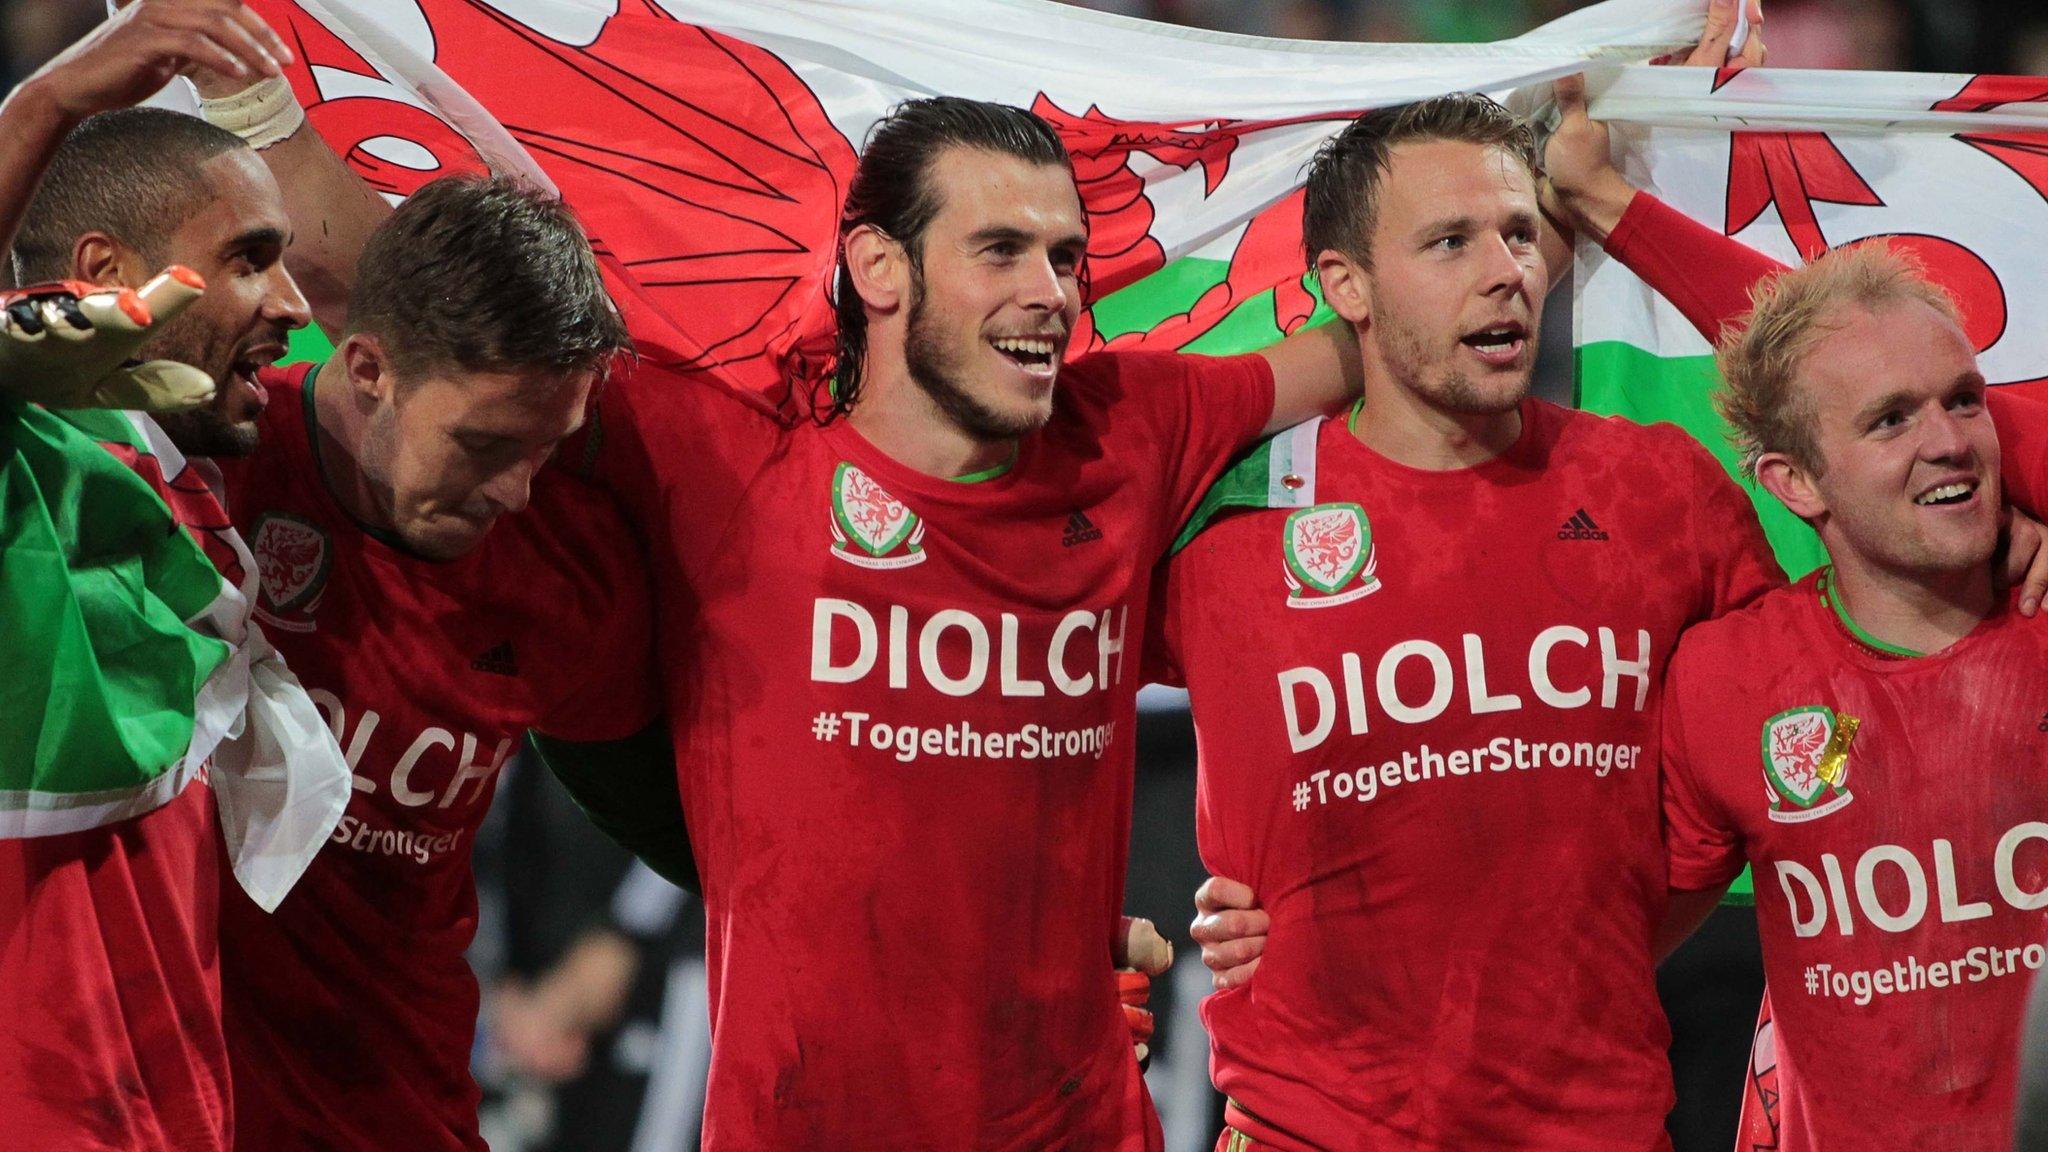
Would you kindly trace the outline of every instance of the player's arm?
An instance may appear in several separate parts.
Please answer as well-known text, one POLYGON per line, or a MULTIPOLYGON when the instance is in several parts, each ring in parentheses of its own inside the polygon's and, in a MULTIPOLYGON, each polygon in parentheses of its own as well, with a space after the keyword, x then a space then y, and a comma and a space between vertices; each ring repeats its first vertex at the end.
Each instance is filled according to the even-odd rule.
POLYGON ((238 0, 138 0, 30 75, 0 105, 0 252, 11 247, 25 211, 56 148, 73 127, 94 113, 134 105, 155 92, 186 67, 206 66, 248 82, 260 76, 280 76, 280 63, 293 59, 284 44, 238 0))
POLYGON ((672 740, 665 723, 657 722, 622 740, 592 742, 559 740, 536 731, 528 735, 532 749, 597 828, 672 883, 695 893, 702 889, 681 804, 672 740))
POLYGON ((1334 412, 1356 399, 1363 390, 1363 364, 1355 335, 1349 325, 1335 320, 1303 329, 1256 353, 1268 362, 1274 376, 1274 398, 1272 412, 1260 435, 1270 435, 1320 415, 1334 412))
MULTIPOLYGON (((1564 140, 1553 138, 1545 148, 1543 188, 1545 224, 1539 245, 1554 286, 1571 267, 1575 231, 1584 228, 1596 242, 1603 242, 1626 210, 1635 190, 1615 173, 1616 182, 1601 189, 1582 189, 1577 214, 1558 211, 1549 183, 1552 164, 1561 165, 1568 180, 1574 172, 1593 170, 1592 157, 1569 155, 1575 148, 1598 147, 1598 167, 1606 167, 1608 140, 1603 128, 1594 141, 1580 123, 1559 123, 1564 140)), ((1762 32, 1763 16, 1761 0, 1711 0, 1700 40, 1683 58, 1656 61, 1687 67, 1713 68, 1732 72, 1764 64, 1767 56, 1762 32), (1739 30, 1744 36, 1739 48, 1734 41, 1739 30)), ((1556 97, 1563 113, 1568 98, 1576 105, 1584 121, 1584 76, 1574 76, 1558 81, 1556 97)))
POLYGON ((238 135, 255 147, 279 186, 297 237, 286 262, 321 328, 336 339, 345 328, 357 261, 371 234, 392 213, 392 207, 332 149, 308 121, 283 76, 254 77, 200 67, 190 76, 202 99, 202 114, 211 122, 238 135))
POLYGON ((1666 913, 1653 934, 1652 955, 1655 962, 1660 963, 1671 955, 1708 917, 1719 904, 1727 891, 1728 885, 1724 884, 1717 887, 1700 890, 1671 889, 1668 893, 1666 913))

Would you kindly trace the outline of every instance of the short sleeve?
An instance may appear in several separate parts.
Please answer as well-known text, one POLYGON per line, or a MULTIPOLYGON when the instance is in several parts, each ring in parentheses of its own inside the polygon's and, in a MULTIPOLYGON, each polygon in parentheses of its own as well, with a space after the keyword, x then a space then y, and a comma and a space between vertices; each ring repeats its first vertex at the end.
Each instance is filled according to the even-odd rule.
POLYGON ((1695 545, 1702 572, 1698 621, 1716 618, 1750 603, 1767 592, 1785 584, 1785 578, 1759 522, 1752 502, 1704 447, 1682 432, 1673 436, 1691 460, 1696 498, 1693 522, 1695 545))
POLYGON ((584 441, 563 449, 574 471, 612 494, 636 537, 681 567, 677 576, 694 580, 716 553, 726 528, 743 505, 749 485, 783 440, 784 427, 750 398, 742 396, 714 377, 646 364, 606 383, 584 441))
POLYGON ((1188 354, 1130 354, 1137 376, 1128 382, 1129 398, 1148 405, 1164 435, 1165 461, 1169 471, 1167 516, 1164 521, 1169 535, 1187 521, 1206 492, 1237 454, 1253 443, 1272 415, 1275 383, 1270 365, 1256 353, 1223 358, 1188 354))
POLYGON ((1699 733, 1688 721, 1688 691, 1698 647, 1682 642, 1666 676, 1662 714, 1661 775, 1665 841, 1669 860, 1669 887, 1686 891, 1718 890, 1739 875, 1746 863, 1739 835, 1727 823, 1700 785, 1699 774, 1709 761, 1699 733))
POLYGON ((2005 395, 1994 389, 1986 399, 1997 430, 2001 452, 2001 477, 2006 500, 2038 519, 2048 515, 2044 508, 2048 503, 2048 402, 2025 397, 2005 395))

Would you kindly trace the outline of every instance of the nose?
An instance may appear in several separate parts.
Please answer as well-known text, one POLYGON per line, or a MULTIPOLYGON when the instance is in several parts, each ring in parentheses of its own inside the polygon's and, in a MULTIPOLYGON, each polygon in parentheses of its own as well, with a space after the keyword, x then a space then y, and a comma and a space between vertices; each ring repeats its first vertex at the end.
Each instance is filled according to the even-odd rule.
POLYGON ((1028 309, 1059 314, 1065 311, 1069 298, 1068 286, 1064 275, 1048 255, 1042 254, 1026 263, 1026 271, 1022 273, 1023 281, 1019 289, 1019 304, 1028 309))
POLYGON ((1505 237, 1495 235, 1485 242, 1483 248, 1483 294, 1490 295, 1518 292, 1526 283, 1532 270, 1505 237))
POLYGON ((286 329, 294 330, 306 327, 311 321, 310 306, 281 260, 271 268, 263 306, 264 316, 286 329))
POLYGON ((539 456, 518 463, 500 473, 484 486, 480 494, 492 505, 506 513, 518 513, 529 504, 532 480, 545 456, 539 456))
POLYGON ((1958 463, 1970 461, 1973 449, 1961 416, 1941 404, 1934 404, 1928 417, 1921 422, 1922 433, 1919 444, 1919 455, 1922 460, 1933 463, 1958 463))

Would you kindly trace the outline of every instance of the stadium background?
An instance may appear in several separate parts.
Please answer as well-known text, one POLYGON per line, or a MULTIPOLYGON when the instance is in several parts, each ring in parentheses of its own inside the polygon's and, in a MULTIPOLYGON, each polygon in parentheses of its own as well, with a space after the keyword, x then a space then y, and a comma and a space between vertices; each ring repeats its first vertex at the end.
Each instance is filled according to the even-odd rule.
MULTIPOLYGON (((594 834, 547 776, 516 764, 507 771, 477 856, 484 918, 472 956, 486 993, 475 1063, 486 1092, 486 1133, 497 1152, 664 1152, 691 1148, 709 1037, 703 1009, 702 922, 692 903, 594 834)), ((1186 937, 1191 893, 1202 876, 1193 836, 1193 740, 1183 704, 1170 693, 1145 697, 1127 910, 1154 919, 1176 944, 1178 963, 1153 993, 1161 1025, 1149 1078, 1173 1152, 1212 1147, 1221 1105, 1207 1083, 1205 1040, 1193 1008, 1209 981, 1186 937)), ((1772 63, 1781 66, 2048 74, 2048 14, 1985 0, 1770 0, 1767 10, 1772 63)), ((1736 1106, 1761 977, 1749 910, 1728 907, 1666 965, 1659 978, 1675 1036, 1672 1056, 1680 1100, 1670 1123, 1678 1152, 1724 1152, 1734 1146, 1736 1106)), ((1471 41, 1510 37, 1581 5, 1563 0, 1092 0, 1088 7, 1228 31, 1316 39, 1471 41)), ((103 16, 105 0, 0 0, 0 90, 7 89, 103 16)), ((1538 372, 1539 390, 1563 401, 1570 381, 1567 342, 1553 338, 1538 372)), ((1570 301, 1562 290, 1552 298, 1548 328, 1565 333, 1570 301)))

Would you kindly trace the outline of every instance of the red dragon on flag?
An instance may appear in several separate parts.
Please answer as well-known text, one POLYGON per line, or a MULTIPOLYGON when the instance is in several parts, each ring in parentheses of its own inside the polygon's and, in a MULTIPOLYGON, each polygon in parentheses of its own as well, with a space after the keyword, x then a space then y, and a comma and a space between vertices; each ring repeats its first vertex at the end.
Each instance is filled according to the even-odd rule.
MULTIPOLYGON (((644 351, 665 362, 714 369, 753 394, 780 395, 795 381, 818 381, 829 368, 834 334, 831 299, 839 207, 856 161, 855 147, 804 78, 766 48, 677 20, 650 0, 622 0, 588 44, 567 43, 514 19, 488 0, 418 0, 417 9, 431 35, 433 62, 494 116, 576 207, 596 241, 644 351)), ((373 186, 395 198, 438 176, 486 167, 471 143, 386 80, 379 68, 292 0, 253 0, 299 56, 288 76, 313 125, 373 186)), ((1096 299, 1164 268, 1167 252, 1153 234, 1156 210, 1133 160, 1141 154, 1184 171, 1201 165, 1207 192, 1216 191, 1244 134, 1281 123, 1224 119, 1176 124, 1115 119, 1092 105, 1076 116, 1042 93, 1032 106, 1060 132, 1072 155, 1090 226, 1089 274, 1096 299)), ((1244 228, 1225 276, 1178 316, 1107 343, 1176 349, 1201 336, 1244 302, 1272 289, 1275 328, 1290 333, 1308 320, 1316 301, 1302 283, 1299 193, 1271 205, 1244 228)), ((1106 343, 1085 316, 1074 354, 1106 343)))
MULTIPOLYGON (((1751 226, 1768 209, 1774 208, 1787 235, 1803 259, 1812 260, 1836 245, 1826 236, 1815 206, 1825 204, 1883 207, 1885 203, 1830 137, 1820 132, 1737 132, 1731 134, 1724 234, 1734 236, 1751 226)), ((1942 236, 1907 232, 1855 238, 1851 244, 1882 240, 1910 253, 1955 297, 1962 312, 1967 336, 1980 354, 1995 345, 2007 330, 2010 308, 2007 289, 1989 262, 1968 246, 1942 236)), ((2048 134, 2033 132, 1957 133, 1954 138, 1998 160, 2037 194, 2048 200, 2048 134)), ((2011 103, 2048 102, 2048 82, 2040 78, 1982 75, 1971 77, 1956 94, 1931 106, 1934 112, 1985 113, 2011 103)), ((2048 377, 2011 383, 2048 396, 2048 377)))

